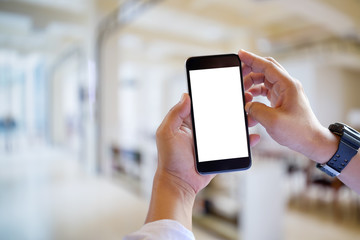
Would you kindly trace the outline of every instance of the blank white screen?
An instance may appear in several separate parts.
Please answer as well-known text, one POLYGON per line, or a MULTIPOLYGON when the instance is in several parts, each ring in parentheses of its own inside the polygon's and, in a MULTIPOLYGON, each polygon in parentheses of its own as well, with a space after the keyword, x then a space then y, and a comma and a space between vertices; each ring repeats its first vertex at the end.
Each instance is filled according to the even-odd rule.
POLYGON ((227 67, 225 68, 219 68, 195 70, 190 71, 190 82, 192 94, 192 100, 195 126, 195 130, 197 141, 198 158, 199 162, 234 158, 249 157, 248 150, 245 121, 244 116, 242 92, 239 67, 227 67))

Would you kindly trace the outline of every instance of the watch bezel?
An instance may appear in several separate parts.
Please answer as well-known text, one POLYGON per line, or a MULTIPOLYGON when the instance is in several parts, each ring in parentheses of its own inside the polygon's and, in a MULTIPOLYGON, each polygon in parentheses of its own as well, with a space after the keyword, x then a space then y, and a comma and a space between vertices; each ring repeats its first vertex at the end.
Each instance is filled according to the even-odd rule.
POLYGON ((336 122, 338 123, 330 124, 328 128, 332 133, 333 133, 339 136, 342 136, 344 131, 344 127, 347 125, 340 123, 336 122))

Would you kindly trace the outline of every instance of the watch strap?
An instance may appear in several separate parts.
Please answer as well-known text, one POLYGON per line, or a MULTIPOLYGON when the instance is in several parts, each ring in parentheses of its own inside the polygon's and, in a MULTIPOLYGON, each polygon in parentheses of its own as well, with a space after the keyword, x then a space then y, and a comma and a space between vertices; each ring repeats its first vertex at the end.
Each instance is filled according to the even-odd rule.
POLYGON ((337 151, 331 159, 325 164, 316 164, 318 165, 316 166, 329 175, 333 177, 338 176, 344 168, 345 168, 352 158, 352 157, 356 155, 357 151, 358 150, 354 148, 350 145, 341 140, 337 151))
POLYGON ((342 135, 340 141, 338 148, 336 152, 328 162, 324 164, 317 164, 317 168, 318 168, 329 175, 333 177, 338 176, 341 172, 347 165, 350 161, 357 153, 360 146, 360 134, 351 128, 344 125, 344 130, 342 135))

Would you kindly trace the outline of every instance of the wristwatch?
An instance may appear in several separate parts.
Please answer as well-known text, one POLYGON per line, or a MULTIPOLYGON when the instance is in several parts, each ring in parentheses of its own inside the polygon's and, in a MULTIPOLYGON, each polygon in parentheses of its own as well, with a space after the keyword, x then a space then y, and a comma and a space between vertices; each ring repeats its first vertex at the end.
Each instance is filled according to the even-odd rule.
POLYGON ((327 174, 332 177, 338 176, 351 160, 357 153, 360 146, 360 133, 348 126, 342 123, 337 123, 329 125, 329 130, 333 133, 341 137, 338 148, 336 152, 329 161, 323 164, 318 164, 315 166, 327 174))

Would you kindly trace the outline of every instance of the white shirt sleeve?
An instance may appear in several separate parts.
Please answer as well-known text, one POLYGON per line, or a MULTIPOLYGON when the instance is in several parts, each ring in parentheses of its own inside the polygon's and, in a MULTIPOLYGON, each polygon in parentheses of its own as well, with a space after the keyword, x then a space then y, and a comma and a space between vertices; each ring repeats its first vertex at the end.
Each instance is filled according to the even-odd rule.
POLYGON ((123 240, 154 240, 152 239, 161 240, 195 240, 194 234, 177 221, 164 219, 166 220, 160 220, 153 222, 148 223, 144 225, 141 229, 124 237, 123 240))

